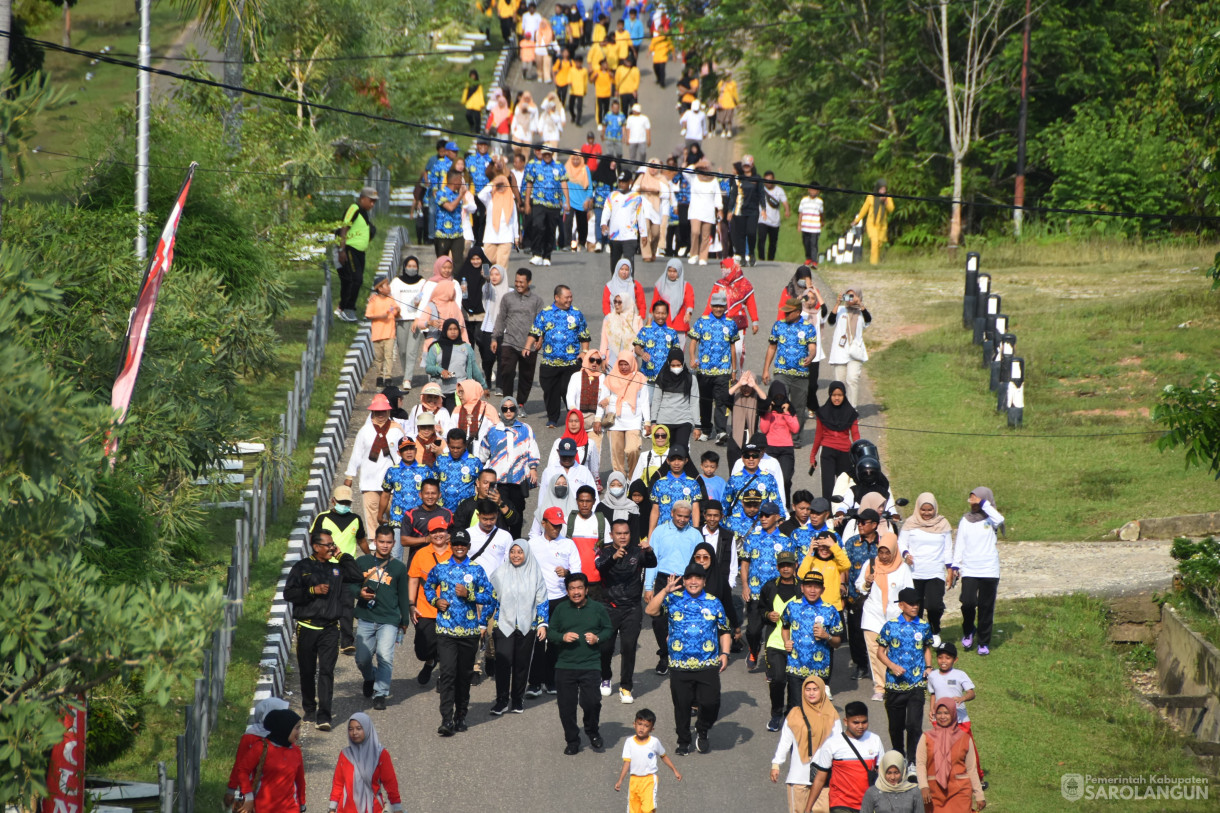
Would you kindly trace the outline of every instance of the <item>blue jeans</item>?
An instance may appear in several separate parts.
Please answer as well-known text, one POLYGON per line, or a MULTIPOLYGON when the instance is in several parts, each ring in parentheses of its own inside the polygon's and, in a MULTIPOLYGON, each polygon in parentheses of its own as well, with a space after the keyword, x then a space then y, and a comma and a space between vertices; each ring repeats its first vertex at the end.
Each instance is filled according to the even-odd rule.
POLYGON ((394 625, 358 620, 356 634, 356 649, 355 660, 364 680, 374 680, 374 696, 389 696, 398 627, 394 625), (377 666, 373 667, 373 657, 375 653, 377 657, 377 666))

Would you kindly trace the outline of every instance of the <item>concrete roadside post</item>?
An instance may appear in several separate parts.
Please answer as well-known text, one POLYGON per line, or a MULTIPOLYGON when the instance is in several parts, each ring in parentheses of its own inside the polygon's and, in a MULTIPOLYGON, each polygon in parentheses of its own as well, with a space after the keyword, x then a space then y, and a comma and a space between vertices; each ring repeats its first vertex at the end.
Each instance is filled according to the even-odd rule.
POLYGON ((980 256, 978 252, 968 252, 966 259, 965 284, 963 302, 962 325, 964 329, 971 329, 973 324, 973 317, 977 307, 978 278, 980 261, 980 256))
POLYGON ((973 322, 973 344, 982 345, 987 303, 987 299, 991 289, 991 275, 984 273, 979 273, 977 279, 977 292, 976 307, 973 322))

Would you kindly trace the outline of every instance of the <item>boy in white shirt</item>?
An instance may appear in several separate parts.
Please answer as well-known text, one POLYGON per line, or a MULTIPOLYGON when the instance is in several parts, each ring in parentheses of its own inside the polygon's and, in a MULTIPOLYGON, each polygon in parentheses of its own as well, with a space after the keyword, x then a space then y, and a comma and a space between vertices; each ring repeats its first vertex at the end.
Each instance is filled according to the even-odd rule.
MULTIPOLYGON (((945 641, 936 649, 937 670, 928 672, 927 679, 931 705, 934 711, 938 697, 949 697, 957 699, 958 726, 970 735, 975 746, 976 760, 978 753, 977 740, 974 740, 971 730, 971 724, 965 703, 976 698, 975 686, 967 674, 955 666, 958 655, 957 647, 951 642, 945 641)), ((984 773, 979 759, 979 777, 983 779, 984 773)))
POLYGON ((658 739, 651 734, 656 722, 655 713, 648 709, 642 709, 636 714, 634 722, 635 735, 624 743, 623 764, 614 790, 620 791, 624 780, 630 771, 628 813, 654 813, 656 809, 658 760, 664 763, 674 774, 676 780, 681 782, 682 776, 658 739))

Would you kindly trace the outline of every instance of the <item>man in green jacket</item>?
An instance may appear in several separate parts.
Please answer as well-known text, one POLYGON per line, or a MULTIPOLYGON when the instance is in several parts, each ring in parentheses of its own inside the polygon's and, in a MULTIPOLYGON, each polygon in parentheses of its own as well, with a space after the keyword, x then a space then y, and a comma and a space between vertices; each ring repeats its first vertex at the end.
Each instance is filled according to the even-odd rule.
POLYGON ((364 578, 364 592, 373 594, 371 599, 358 599, 354 614, 357 621, 355 662, 363 677, 363 696, 373 698, 373 709, 384 710, 389 696, 395 649, 409 625, 410 607, 407 566, 392 555, 395 544, 393 527, 381 524, 377 529, 375 539, 375 553, 363 555, 355 561, 364 578), (377 666, 373 666, 374 653, 377 657, 377 666))
POLYGON ((574 572, 565 577, 567 600, 561 600, 552 610, 547 635, 559 648, 556 670, 557 704, 567 743, 564 754, 575 755, 580 752, 580 729, 577 724, 576 713, 578 702, 583 712, 584 729, 594 750, 600 752, 604 744, 599 732, 601 704, 600 686, 601 674, 600 640, 614 630, 607 611, 602 603, 588 600, 588 582, 584 573, 574 572))

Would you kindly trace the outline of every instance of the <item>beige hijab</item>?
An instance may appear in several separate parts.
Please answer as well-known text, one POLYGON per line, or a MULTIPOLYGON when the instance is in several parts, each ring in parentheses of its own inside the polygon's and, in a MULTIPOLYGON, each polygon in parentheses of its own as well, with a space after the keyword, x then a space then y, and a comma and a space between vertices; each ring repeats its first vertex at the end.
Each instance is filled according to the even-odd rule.
POLYGON ((920 530, 935 534, 951 532, 951 525, 948 520, 939 513, 937 500, 931 492, 922 492, 917 498, 915 504, 916 511, 903 523, 902 530, 907 531, 920 530), (935 513, 929 521, 921 518, 919 508, 926 504, 931 504, 935 513))

